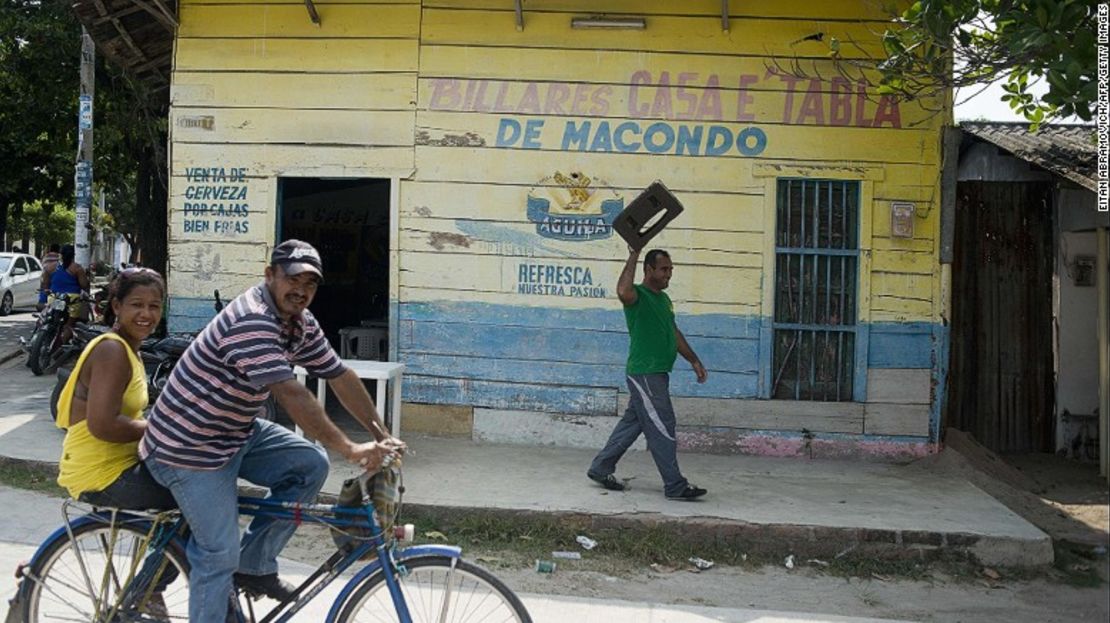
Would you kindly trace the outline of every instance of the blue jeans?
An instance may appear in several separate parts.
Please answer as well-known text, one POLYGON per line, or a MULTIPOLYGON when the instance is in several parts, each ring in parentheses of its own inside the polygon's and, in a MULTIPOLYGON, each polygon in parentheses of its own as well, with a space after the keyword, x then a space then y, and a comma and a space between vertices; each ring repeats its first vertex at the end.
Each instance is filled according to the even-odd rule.
POLYGON ((322 448, 270 421, 256 420, 250 438, 225 466, 217 470, 198 470, 173 467, 149 457, 146 463, 155 480, 170 489, 190 526, 191 535, 185 551, 191 567, 189 578, 190 586, 189 621, 196 623, 215 623, 225 621, 233 591, 233 575, 236 571, 252 575, 263 575, 277 572, 277 556, 291 537, 296 527, 294 522, 255 517, 240 541, 237 482, 238 477, 270 489, 269 499, 309 502, 315 499, 328 475, 328 457, 322 448))
POLYGON ((604 477, 614 473, 617 463, 641 434, 645 435, 647 445, 663 481, 665 495, 678 496, 688 485, 679 468, 677 460, 677 445, 675 435, 676 420, 669 393, 669 375, 665 373, 639 375, 627 375, 627 381, 630 392, 630 400, 626 411, 613 430, 605 446, 595 457, 589 469, 589 473, 604 477))

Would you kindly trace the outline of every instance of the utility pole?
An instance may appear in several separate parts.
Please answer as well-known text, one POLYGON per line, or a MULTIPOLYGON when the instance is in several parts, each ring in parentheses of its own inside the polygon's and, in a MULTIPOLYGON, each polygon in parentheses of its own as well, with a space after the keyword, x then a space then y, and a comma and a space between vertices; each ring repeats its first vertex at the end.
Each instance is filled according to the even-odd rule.
POLYGON ((93 167, 93 102, 95 83, 95 48, 93 40, 86 30, 82 27, 82 44, 81 48, 78 150, 75 177, 76 210, 74 243, 75 249, 75 261, 88 268, 90 251, 88 230, 92 201, 93 167))

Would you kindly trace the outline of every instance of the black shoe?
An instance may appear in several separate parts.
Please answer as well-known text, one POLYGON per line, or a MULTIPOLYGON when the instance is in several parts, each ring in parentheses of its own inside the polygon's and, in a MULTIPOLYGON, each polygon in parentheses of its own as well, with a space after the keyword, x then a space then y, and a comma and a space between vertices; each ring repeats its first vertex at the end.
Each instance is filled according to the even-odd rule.
POLYGON ((592 472, 587 472, 587 477, 598 483, 608 490, 615 491, 623 491, 626 489, 626 485, 617 480, 613 474, 602 476, 592 472))
POLYGON ((296 590, 294 586, 280 579, 276 573, 264 575, 252 575, 237 573, 234 576, 235 585, 249 596, 256 598, 260 596, 265 596, 278 601, 285 601, 292 597, 296 590))
POLYGON ((704 496, 708 490, 691 485, 687 485, 683 491, 676 495, 666 495, 667 499, 675 500, 688 501, 704 496))

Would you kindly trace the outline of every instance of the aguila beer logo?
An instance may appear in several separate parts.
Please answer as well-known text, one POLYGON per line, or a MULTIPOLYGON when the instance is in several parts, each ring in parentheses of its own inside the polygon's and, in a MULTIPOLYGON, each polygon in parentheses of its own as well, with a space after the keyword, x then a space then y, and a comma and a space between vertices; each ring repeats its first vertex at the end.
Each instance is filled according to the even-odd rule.
POLYGON ((543 178, 530 189, 527 199, 527 218, 535 224, 539 235, 547 238, 570 241, 589 241, 610 238, 613 232, 612 223, 624 206, 624 198, 602 180, 590 177, 581 172, 564 173, 556 171, 554 175, 543 178))

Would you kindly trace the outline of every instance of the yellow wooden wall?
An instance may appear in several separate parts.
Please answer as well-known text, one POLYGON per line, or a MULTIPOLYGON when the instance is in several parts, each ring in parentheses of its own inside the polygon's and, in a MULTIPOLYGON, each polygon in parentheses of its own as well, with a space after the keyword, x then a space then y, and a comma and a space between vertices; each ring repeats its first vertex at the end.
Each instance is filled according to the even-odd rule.
MULTIPOLYGON (((203 318, 212 283, 235 292, 258 278, 274 235, 277 176, 398 178, 393 295, 400 319, 400 354, 416 377, 405 391, 420 400, 572 412, 615 412, 623 354, 623 332, 612 289, 626 253, 621 239, 561 240, 541 236, 527 214, 528 197, 567 197, 566 176, 589 177, 592 209, 607 198, 627 202, 654 179, 662 179, 684 202, 687 211, 653 243, 670 250, 677 267, 670 292, 696 346, 715 357, 709 386, 679 382, 677 395, 734 398, 760 395, 759 323, 770 316, 768 241, 773 228, 774 180, 780 177, 851 179, 862 182, 860 321, 897 337, 875 341, 867 375, 883 388, 907 369, 922 371, 912 382, 928 384, 934 345, 930 332, 942 322, 944 285, 937 255, 941 127, 950 120, 950 101, 892 104, 838 76, 828 56, 833 38, 845 57, 875 52, 885 16, 875 3, 846 0, 731 3, 730 30, 723 33, 717 0, 525 0, 524 29, 516 29, 512 0, 460 0, 315 2, 323 23, 314 26, 298 0, 182 0, 173 79, 171 217, 171 312, 203 318), (186 231, 186 193, 207 185, 192 178, 193 167, 243 168, 250 216, 208 216, 209 221, 246 221, 248 232, 186 231), (689 154, 651 153, 643 145, 625 152, 604 142, 564 143, 568 128, 588 123, 639 138, 659 123, 675 132, 744 134, 753 139, 720 155, 689 154), (590 269, 597 296, 520 294, 520 276, 526 264, 590 269), (571 18, 598 12, 646 17, 644 30, 572 30, 571 18), (914 201, 917 212, 912 239, 890 236, 890 201, 914 201), (793 58, 821 79, 810 81, 782 74, 793 58), (535 377, 538 362, 555 362, 561 376, 535 377), (558 341, 575 330, 573 353, 558 341), (504 140, 511 127, 522 128, 516 141, 504 140)), ((909 425, 896 424, 875 434, 925 434, 919 409, 909 425)), ((935 409, 939 399, 925 388, 923 400, 935 409)), ((864 424, 835 431, 868 433, 864 424)))
POLYGON ((365 0, 357 3, 315 3, 323 23, 316 27, 310 20, 303 1, 184 0, 180 4, 171 95, 170 270, 171 314, 201 318, 212 313, 209 298, 214 287, 237 293, 260 278, 276 233, 277 177, 406 177, 413 172, 413 135, 419 50, 419 2, 365 0), (238 197, 245 186, 246 197, 230 200, 190 199, 204 194, 238 197), (210 169, 207 179, 197 170, 210 169))

